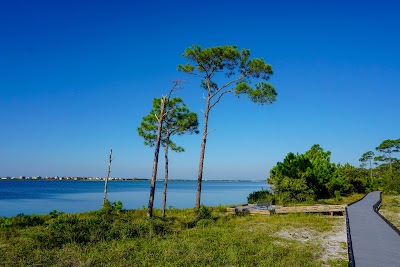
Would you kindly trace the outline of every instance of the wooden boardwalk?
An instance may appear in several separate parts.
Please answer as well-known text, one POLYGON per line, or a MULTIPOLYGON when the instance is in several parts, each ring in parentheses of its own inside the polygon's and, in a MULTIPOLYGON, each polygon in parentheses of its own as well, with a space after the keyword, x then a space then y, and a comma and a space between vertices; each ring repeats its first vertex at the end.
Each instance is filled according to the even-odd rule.
POLYGON ((275 213, 279 214, 292 213, 321 213, 333 215, 336 214, 344 215, 345 211, 346 205, 315 205, 311 206, 302 206, 282 207, 278 207, 275 209, 275 213))
POLYGON ((299 213, 319 213, 331 215, 344 215, 345 213, 346 205, 324 205, 302 206, 297 206, 287 207, 277 206, 273 206, 269 209, 252 204, 247 205, 232 207, 227 208, 227 212, 232 214, 239 213, 249 213, 250 215, 261 214, 267 215, 276 214, 299 213))
POLYGON ((393 229, 373 210, 373 206, 380 201, 380 192, 376 191, 370 193, 360 201, 352 205, 348 206, 347 210, 349 223, 350 233, 352 244, 352 250, 354 258, 355 267, 393 267, 400 267, 400 235, 393 229))

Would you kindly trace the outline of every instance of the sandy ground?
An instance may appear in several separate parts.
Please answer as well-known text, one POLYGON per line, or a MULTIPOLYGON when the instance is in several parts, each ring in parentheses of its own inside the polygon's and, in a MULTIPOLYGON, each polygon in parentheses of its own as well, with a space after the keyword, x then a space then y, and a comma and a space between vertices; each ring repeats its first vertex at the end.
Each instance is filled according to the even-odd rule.
POLYGON ((304 228, 299 228, 281 231, 276 234, 280 237, 291 240, 294 240, 302 242, 309 242, 315 244, 320 244, 324 250, 322 259, 323 263, 323 266, 329 266, 328 261, 329 260, 335 261, 336 260, 342 259, 346 261, 348 260, 347 249, 347 239, 346 224, 345 217, 341 217, 334 220, 334 226, 332 232, 319 232, 311 230, 304 228))

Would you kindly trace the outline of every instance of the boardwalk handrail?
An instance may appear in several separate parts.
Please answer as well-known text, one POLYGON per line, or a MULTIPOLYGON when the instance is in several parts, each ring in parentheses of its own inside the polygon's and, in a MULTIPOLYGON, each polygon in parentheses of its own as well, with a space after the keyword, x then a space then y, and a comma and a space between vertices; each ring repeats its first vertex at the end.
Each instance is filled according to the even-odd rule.
POLYGON ((354 255, 353 252, 352 241, 351 237, 349 219, 348 214, 347 207, 345 208, 346 212, 346 225, 347 239, 348 257, 348 267, 355 267, 354 255))

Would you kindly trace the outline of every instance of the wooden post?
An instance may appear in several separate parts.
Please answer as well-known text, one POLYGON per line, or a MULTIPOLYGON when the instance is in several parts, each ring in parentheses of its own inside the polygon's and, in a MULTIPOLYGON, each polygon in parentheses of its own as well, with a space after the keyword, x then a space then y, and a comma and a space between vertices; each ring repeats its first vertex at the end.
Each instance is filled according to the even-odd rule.
POLYGON ((110 173, 111 163, 113 159, 112 156, 112 149, 111 147, 110 152, 108 166, 108 172, 106 177, 105 180, 104 192, 103 199, 103 206, 105 202, 106 201, 108 181, 110 173))

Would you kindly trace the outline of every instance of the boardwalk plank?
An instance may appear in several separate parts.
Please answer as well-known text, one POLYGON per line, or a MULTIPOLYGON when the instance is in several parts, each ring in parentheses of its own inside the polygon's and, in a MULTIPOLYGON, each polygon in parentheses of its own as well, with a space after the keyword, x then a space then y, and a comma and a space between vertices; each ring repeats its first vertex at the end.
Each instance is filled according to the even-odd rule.
POLYGON ((348 214, 355 265, 357 267, 380 267, 400 267, 400 237, 379 215, 374 212, 373 207, 380 199, 380 192, 376 191, 370 193, 362 200, 348 207, 348 214))

